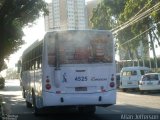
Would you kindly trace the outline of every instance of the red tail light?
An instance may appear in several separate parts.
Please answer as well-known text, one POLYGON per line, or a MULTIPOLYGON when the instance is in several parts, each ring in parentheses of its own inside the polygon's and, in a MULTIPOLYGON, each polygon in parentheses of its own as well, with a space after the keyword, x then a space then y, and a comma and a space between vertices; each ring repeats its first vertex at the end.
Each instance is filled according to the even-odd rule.
POLYGON ((114 81, 113 83, 112 81, 110 84, 110 87, 114 87, 115 85, 114 81))
POLYGON ((51 89, 51 85, 50 84, 46 84, 46 89, 49 90, 51 89))
POLYGON ((51 87, 49 76, 46 76, 47 80, 46 78, 46 85, 45 86, 48 91, 49 89, 50 91, 51 87))

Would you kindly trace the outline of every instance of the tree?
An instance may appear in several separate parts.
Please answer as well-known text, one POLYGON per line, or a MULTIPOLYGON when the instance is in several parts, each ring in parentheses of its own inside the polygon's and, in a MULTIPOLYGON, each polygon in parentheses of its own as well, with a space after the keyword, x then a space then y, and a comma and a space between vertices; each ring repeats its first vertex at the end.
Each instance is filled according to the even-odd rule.
MULTIPOLYGON (((157 69, 157 59, 154 48, 154 43, 153 39, 156 34, 154 34, 150 33, 155 31, 152 29, 156 28, 157 32, 157 36, 159 32, 160 32, 158 28, 159 25, 158 20, 160 20, 159 14, 160 15, 159 9, 160 3, 158 0, 139 0, 135 2, 134 0, 128 0, 126 3, 123 14, 122 12, 120 17, 126 21, 127 21, 133 18, 134 15, 134 19, 138 19, 136 20, 138 21, 131 25, 132 28, 131 31, 134 35, 135 36, 139 35, 141 33, 145 33, 143 32, 146 31, 145 34, 143 34, 139 37, 138 37, 133 41, 129 43, 131 43, 135 46, 132 47, 136 48, 137 45, 135 44, 138 43, 140 41, 142 41, 144 45, 147 43, 146 48, 148 48, 149 40, 150 39, 151 48, 153 51, 153 53, 155 61, 155 66, 157 69), (146 36, 149 36, 148 39, 146 39, 146 36), (137 40, 137 42, 134 41, 137 40)), ((157 41, 159 42, 158 39, 157 41)), ((148 54, 148 51, 147 52, 148 54)))
POLYGON ((92 27, 95 28, 99 28, 103 27, 103 29, 112 29, 118 25, 117 21, 121 12, 122 12, 125 4, 125 1, 123 0, 101 0, 101 1, 98 5, 96 9, 93 10, 93 15, 90 21, 92 22, 94 26, 92 27))
POLYGON ((8 57, 11 54, 18 50, 20 47, 24 42, 22 39, 22 38, 24 34, 22 30, 24 26, 26 26, 30 24, 37 18, 41 15, 47 13, 46 5, 48 5, 42 0, 0 0, 0 72, 2 69, 3 64, 4 66, 4 59, 8 57))
MULTIPOLYGON (((158 38, 160 35, 160 14, 159 10, 160 4, 159 0, 103 0, 101 4, 101 7, 100 5, 94 10, 92 19, 91 20, 94 26, 95 29, 100 23, 101 25, 102 26, 110 26, 108 27, 104 27, 107 29, 111 29, 115 31, 118 31, 116 35, 116 39, 118 40, 119 47, 125 51, 129 52, 128 57, 131 59, 135 59, 135 58, 139 59, 139 57, 137 53, 137 47, 139 46, 140 40, 145 48, 146 55, 148 53, 149 45, 149 40, 148 42, 149 37, 151 41, 150 43, 153 44, 155 38, 160 46, 160 42, 158 38), (101 11, 100 15, 104 15, 107 13, 106 17, 107 21, 103 22, 96 17, 96 11, 101 11), (110 22, 114 20, 114 22, 110 22)), ((154 51, 153 45, 151 45, 151 46, 154 51)))
POLYGON ((6 74, 7 73, 5 78, 8 79, 18 79, 19 78, 19 74, 16 72, 18 71, 12 68, 10 68, 6 70, 6 74))

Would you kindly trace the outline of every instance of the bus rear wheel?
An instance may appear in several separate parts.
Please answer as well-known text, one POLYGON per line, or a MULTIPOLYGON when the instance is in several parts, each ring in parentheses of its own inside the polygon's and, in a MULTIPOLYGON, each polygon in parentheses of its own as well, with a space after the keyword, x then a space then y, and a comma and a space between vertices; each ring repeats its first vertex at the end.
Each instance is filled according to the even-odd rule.
POLYGON ((94 114, 96 110, 96 107, 94 106, 80 106, 79 108, 78 106, 78 111, 83 114, 94 114))
POLYGON ((30 102, 26 101, 26 107, 28 108, 32 108, 32 104, 30 102))
POLYGON ((26 98, 26 93, 24 92, 26 92, 24 88, 22 88, 22 97, 25 98, 26 98))
POLYGON ((39 108, 37 108, 36 104, 36 100, 35 93, 32 89, 32 97, 33 103, 34 113, 36 116, 41 115, 41 112, 39 108))

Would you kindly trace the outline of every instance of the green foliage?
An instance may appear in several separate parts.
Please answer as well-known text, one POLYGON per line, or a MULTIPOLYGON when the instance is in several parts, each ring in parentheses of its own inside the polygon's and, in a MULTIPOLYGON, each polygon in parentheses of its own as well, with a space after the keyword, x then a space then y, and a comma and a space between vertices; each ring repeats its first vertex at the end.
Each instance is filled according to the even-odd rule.
POLYGON ((0 40, 0 72, 2 69, 2 67, 4 63, 4 58, 8 57, 11 54, 18 50, 20 47, 24 42, 22 39, 22 38, 24 34, 22 30, 24 26, 26 26, 29 24, 33 23, 33 21, 43 14, 47 14, 46 3, 42 0, 0 0, 0 31, 1 35, 0 40))
POLYGON ((3 88, 4 88, 5 84, 5 79, 2 77, 0 77, 0 89, 3 88))
POLYGON ((124 6, 124 2, 125 4, 124 0, 102 0, 98 5, 96 9, 94 9, 92 19, 91 17, 91 21, 93 24, 94 25, 93 28, 104 29, 111 29, 115 27, 117 27, 115 26, 119 23, 117 23, 117 19, 119 16, 119 15, 123 9, 122 9, 124 6))
MULTIPOLYGON (((93 16, 91 20, 94 26, 94 28, 99 28, 99 25, 104 27, 102 28, 107 29, 111 29, 114 31, 118 31, 116 35, 115 36, 118 44, 116 50, 122 51, 126 51, 129 53, 125 54, 124 60, 125 59, 138 59, 137 49, 139 45, 140 41, 142 41, 144 49, 144 53, 147 56, 149 49, 149 44, 147 35, 152 32, 152 33, 157 32, 156 34, 150 34, 150 37, 152 41, 156 38, 160 46, 160 40, 159 42, 158 38, 160 35, 160 24, 158 23, 160 20, 160 13, 159 9, 160 5, 160 1, 158 0, 103 0, 93 12, 93 16), (98 16, 103 15, 105 16, 105 21, 103 20, 104 19, 98 16), (124 27, 124 23, 126 23, 126 27, 124 27), (124 28, 120 26, 118 25, 122 25, 124 28), (154 27, 151 29, 152 26, 156 26, 154 27)), ((152 44, 152 49, 154 49, 152 44)))
POLYGON ((19 72, 18 74, 17 70, 10 68, 6 70, 6 77, 4 78, 9 79, 19 79, 19 72))

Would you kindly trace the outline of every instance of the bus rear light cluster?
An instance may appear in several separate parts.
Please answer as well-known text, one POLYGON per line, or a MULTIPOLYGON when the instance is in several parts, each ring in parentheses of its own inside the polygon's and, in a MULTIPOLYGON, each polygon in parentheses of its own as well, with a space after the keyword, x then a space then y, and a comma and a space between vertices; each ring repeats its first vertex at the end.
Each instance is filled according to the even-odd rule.
POLYGON ((49 90, 51 89, 51 85, 50 84, 46 84, 46 89, 49 90))
POLYGON ((48 91, 49 89, 50 91, 51 87, 50 81, 48 76, 47 75, 46 84, 45 86, 48 91))
POLYGON ((115 83, 113 82, 112 83, 111 81, 110 86, 112 89, 115 85, 115 83))

